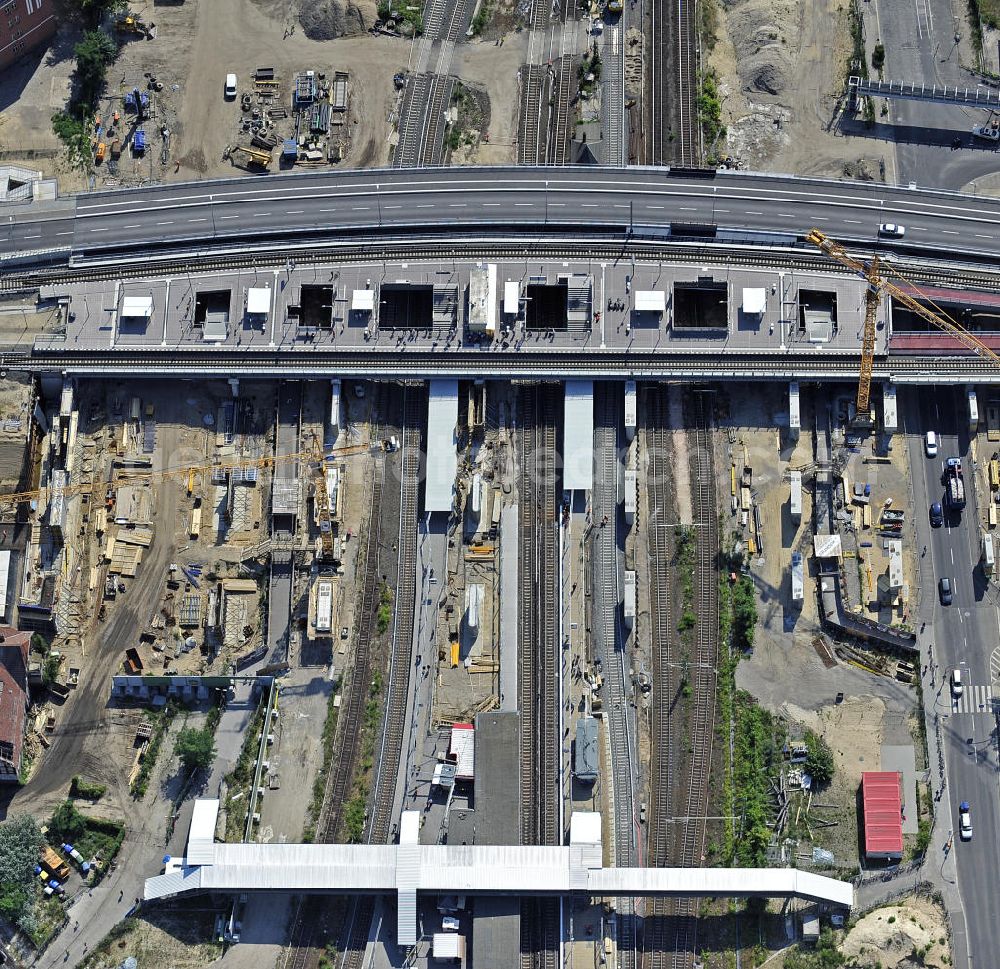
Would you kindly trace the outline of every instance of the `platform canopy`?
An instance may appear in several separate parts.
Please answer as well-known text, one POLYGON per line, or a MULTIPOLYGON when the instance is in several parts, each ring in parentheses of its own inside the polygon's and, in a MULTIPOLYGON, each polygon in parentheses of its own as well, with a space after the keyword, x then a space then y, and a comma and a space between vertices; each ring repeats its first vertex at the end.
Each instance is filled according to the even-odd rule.
POLYGON ((742 292, 742 309, 744 313, 748 315, 759 316, 765 312, 766 306, 766 290, 763 288, 744 288, 742 292))
POLYGON ((351 311, 372 313, 374 309, 375 303, 375 289, 355 289, 352 293, 351 311))
POLYGON ((123 300, 121 315, 124 318, 140 318, 147 319, 152 316, 153 308, 153 300, 152 296, 140 296, 134 297, 126 296, 123 300))
POLYGON ((564 489, 589 491, 593 486, 594 405, 592 381, 572 380, 565 383, 564 436, 564 489))
POLYGON ((266 315, 270 312, 271 302, 271 289, 266 287, 253 287, 248 289, 247 298, 247 310, 248 314, 256 316, 262 316, 266 315))
POLYGON ((661 314, 665 313, 665 292, 656 290, 650 291, 637 290, 635 294, 634 306, 635 312, 645 312, 661 314))
POLYGON ((425 511, 430 512, 449 512, 454 504, 454 492, 458 466, 455 435, 458 418, 458 380, 432 380, 429 384, 428 417, 427 468, 425 495, 425 511))

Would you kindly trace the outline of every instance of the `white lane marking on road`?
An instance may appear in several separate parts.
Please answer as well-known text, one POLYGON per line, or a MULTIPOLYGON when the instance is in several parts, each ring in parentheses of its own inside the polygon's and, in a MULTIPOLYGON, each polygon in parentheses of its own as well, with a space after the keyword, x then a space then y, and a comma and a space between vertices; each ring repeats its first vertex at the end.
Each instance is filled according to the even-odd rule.
POLYGON ((111 230, 108 228, 93 228, 89 230, 92 232, 106 232, 111 230))
POLYGON ((70 230, 68 231, 64 231, 56 233, 57 236, 61 236, 72 235, 74 231, 70 230))
POLYGON ((565 207, 567 203, 554 202, 550 202, 549 204, 548 202, 549 207, 565 207))
POLYGON ((482 202, 483 207, 499 207, 501 203, 493 202, 482 202))
POLYGON ((598 207, 598 203, 581 203, 583 208, 584 207, 598 207))
POLYGON ((981 234, 974 234, 976 238, 987 239, 992 239, 993 237, 989 235, 981 234))
POLYGON ((143 226, 140 224, 132 224, 122 227, 125 229, 131 229, 140 228, 143 226))
POLYGON ((728 214, 730 210, 721 208, 717 208, 715 211, 720 214, 728 214))
POLYGON ((855 224, 861 224, 861 220, 844 219, 846 220, 843 220, 848 223, 855 224))
POLYGON ((239 216, 229 215, 231 216, 219 216, 220 220, 230 220, 239 218, 239 216))
POLYGON ((526 202, 517 202, 513 204, 517 207, 532 207, 534 203, 526 202))
POLYGON ((38 233, 40 234, 26 235, 22 238, 26 239, 31 239, 40 238, 42 234, 38 233))
POLYGON ((304 210, 289 210, 286 214, 290 215, 303 214, 304 214, 304 210))
POLYGON ((403 207, 400 205, 385 205, 382 207, 388 210, 399 209, 403 207))
POLYGON ((434 207, 429 203, 421 203, 423 204, 419 204, 415 207, 420 208, 427 208, 434 207))
POLYGON ((924 232, 928 231, 926 228, 917 226, 913 226, 915 227, 910 227, 915 231, 920 231, 924 232))
POLYGON ((187 220, 187 221, 192 222, 206 222, 209 220, 206 218, 192 218, 187 220))
POLYGON ((463 208, 467 207, 467 203, 451 203, 450 202, 449 207, 459 207, 463 208))
POLYGON ((792 218, 796 217, 793 214, 789 213, 777 213, 778 217, 783 218, 792 218))
POLYGON ((357 207, 352 207, 352 211, 368 211, 370 207, 368 206, 355 206, 357 207))
POLYGON ((665 206, 657 205, 647 205, 646 208, 652 210, 661 210, 665 208, 665 206))
POLYGON ((959 234, 956 230, 941 229, 940 231, 944 234, 952 234, 957 235, 959 234))
POLYGON ((696 211, 696 207, 686 206, 680 206, 679 209, 681 211, 696 211))
POLYGON ((955 563, 954 554, 954 550, 950 548, 950 556, 951 564, 954 565, 955 563))
POLYGON ((830 221, 829 218, 825 217, 813 216, 813 221, 822 222, 826 222, 830 221))
MULTIPOLYGON (((263 217, 267 217, 271 214, 268 212, 255 212, 252 217, 259 218, 263 217)), ((322 211, 328 211, 327 209, 322 211)), ((328 210, 331 211, 333 210, 328 210)))
POLYGON ((169 225, 173 224, 173 221, 165 221, 161 222, 157 222, 156 225, 158 226, 165 225, 169 225))
POLYGON ((763 215, 763 211, 747 210, 746 214, 749 215, 754 215, 756 216, 763 215))

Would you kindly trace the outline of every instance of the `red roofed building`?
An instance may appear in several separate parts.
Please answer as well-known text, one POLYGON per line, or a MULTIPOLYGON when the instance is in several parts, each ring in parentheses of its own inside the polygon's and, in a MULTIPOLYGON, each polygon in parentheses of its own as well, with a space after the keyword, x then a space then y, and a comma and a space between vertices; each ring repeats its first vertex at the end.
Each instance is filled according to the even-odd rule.
POLYGON ((862 791, 865 851, 866 859, 901 860, 903 852, 903 834, 902 827, 901 778, 899 772, 863 772, 862 777, 862 791))
POLYGON ((0 783, 17 783, 20 775, 29 698, 28 685, 28 658, 30 646, 30 632, 22 632, 10 627, 0 626, 0 783))

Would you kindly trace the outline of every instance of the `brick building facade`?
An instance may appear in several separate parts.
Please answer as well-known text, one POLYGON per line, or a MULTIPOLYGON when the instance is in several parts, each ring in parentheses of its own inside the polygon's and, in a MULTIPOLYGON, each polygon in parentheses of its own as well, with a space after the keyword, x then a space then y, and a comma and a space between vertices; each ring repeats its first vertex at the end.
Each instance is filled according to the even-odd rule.
POLYGON ((56 0, 0 0, 0 71, 4 70, 31 50, 48 42, 57 29, 59 18, 56 8, 56 0))

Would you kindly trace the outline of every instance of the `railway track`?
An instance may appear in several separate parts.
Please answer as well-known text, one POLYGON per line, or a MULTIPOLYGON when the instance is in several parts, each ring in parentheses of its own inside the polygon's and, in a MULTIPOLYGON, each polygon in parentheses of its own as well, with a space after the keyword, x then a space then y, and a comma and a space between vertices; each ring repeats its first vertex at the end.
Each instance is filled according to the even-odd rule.
POLYGON ((697 108, 698 90, 698 50, 696 0, 651 0, 650 129, 650 164, 659 165, 677 163, 686 166, 697 166, 701 159, 701 134, 697 108))
MULTIPOLYGON (((338 756, 333 759, 333 766, 327 776, 316 836, 318 842, 332 843, 337 841, 342 814, 351 786, 371 677, 371 643, 377 611, 379 581, 378 559, 384 467, 380 460, 373 476, 368 525, 359 573, 363 576, 362 594, 355 607, 354 626, 357 637, 350 679, 344 689, 346 704, 342 705, 338 720, 338 756)), ((323 904, 317 897, 309 897, 299 903, 291 934, 291 943, 285 962, 286 969, 306 969, 310 964, 323 913, 323 904)))
MULTIPOLYGON (((635 866, 635 818, 632 732, 629 719, 630 699, 623 636, 619 635, 618 618, 619 587, 617 526, 619 521, 617 488, 620 469, 618 442, 621 383, 609 383, 595 388, 595 476, 592 500, 594 522, 607 521, 607 525, 595 527, 593 550, 593 640, 602 659, 605 678, 605 714, 611 747, 615 842, 615 864, 620 867, 635 866)), ((616 906, 618 927, 617 942, 620 969, 630 969, 635 963, 636 940, 634 898, 618 898, 616 906)))
MULTIPOLYGON (((519 404, 520 425, 519 442, 520 473, 519 486, 519 705, 521 712, 521 839, 524 844, 556 845, 562 842, 561 738, 559 734, 560 688, 559 620, 557 599, 558 547, 555 393, 551 386, 535 385, 522 388, 519 404)), ((559 901, 526 899, 522 901, 522 969, 557 969, 559 962, 559 901)))
POLYGON ((543 124, 543 104, 547 105, 548 99, 545 95, 549 80, 547 71, 542 65, 528 64, 521 69, 521 106, 518 135, 518 164, 535 166, 544 163, 544 148, 547 137, 547 122, 543 124))
POLYGON ((576 81, 575 57, 569 54, 564 54, 559 58, 554 90, 555 110, 552 118, 548 149, 548 163, 554 165, 566 165, 570 163, 571 134, 570 129, 570 116, 576 81))
MULTIPOLYGON (((716 692, 716 656, 718 640, 717 535, 712 438, 711 395, 695 392, 691 406, 689 448, 694 541, 692 602, 679 604, 673 599, 674 576, 667 564, 678 560, 681 544, 668 518, 669 444, 667 390, 658 388, 650 394, 647 431, 649 496, 648 535, 654 678, 651 789, 652 811, 648 828, 649 865, 691 867, 703 862, 707 789, 713 747, 716 692), (683 642, 678 635, 678 613, 682 610, 695 616, 693 641, 683 642)), ((694 964, 697 945, 697 901, 655 899, 652 904, 643 946, 650 969, 689 969, 694 964)))
MULTIPOLYGON (((392 840, 397 786, 406 731, 406 715, 413 659, 413 640, 416 597, 418 497, 420 470, 422 392, 412 387, 403 387, 401 434, 402 441, 401 454, 402 469, 396 593, 394 608, 393 644, 382 736, 376 768, 366 839, 368 843, 387 844, 392 840)), ((375 900, 367 896, 356 899, 343 946, 345 969, 361 969, 372 922, 375 900)))

